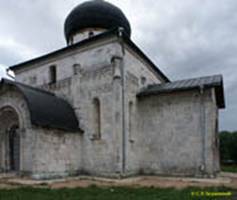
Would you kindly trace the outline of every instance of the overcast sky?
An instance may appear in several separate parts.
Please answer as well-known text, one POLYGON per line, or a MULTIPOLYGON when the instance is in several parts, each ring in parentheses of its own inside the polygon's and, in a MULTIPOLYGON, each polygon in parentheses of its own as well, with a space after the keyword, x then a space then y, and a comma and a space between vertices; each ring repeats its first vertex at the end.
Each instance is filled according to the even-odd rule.
MULTIPOLYGON (((237 14, 237 0, 124 0, 107 0, 122 9, 130 21, 132 28, 132 39, 154 62, 171 80, 175 80, 217 74, 222 74, 224 77, 226 101, 226 109, 220 112, 220 130, 237 130, 237 121, 236 117, 237 111, 237 14)), ((18 1, 14 0, 0 0, 0 75, 4 75, 4 66, 10 66, 42 55, 65 46, 65 42, 63 30, 64 20, 73 7, 82 2, 81 0, 22 0, 18 1)))

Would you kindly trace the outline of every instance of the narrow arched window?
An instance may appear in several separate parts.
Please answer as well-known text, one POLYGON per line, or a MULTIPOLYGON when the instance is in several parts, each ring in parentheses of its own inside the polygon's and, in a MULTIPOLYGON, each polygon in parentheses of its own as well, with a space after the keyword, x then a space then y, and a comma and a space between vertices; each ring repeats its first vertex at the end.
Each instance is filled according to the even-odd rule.
POLYGON ((141 84, 144 85, 146 84, 146 77, 142 76, 141 79, 141 84))
POLYGON ((73 67, 73 74, 75 75, 79 74, 80 70, 80 66, 81 68, 80 64, 74 64, 73 67))
POLYGON ((49 79, 50 77, 49 83, 51 84, 56 83, 57 79, 57 74, 56 67, 57 66, 54 65, 50 66, 49 73, 49 79))
POLYGON ((101 107, 100 102, 98 98, 95 98, 93 101, 93 119, 94 133, 93 135, 95 139, 100 139, 101 137, 101 107))
POLYGON ((129 104, 129 111, 128 116, 129 114, 128 120, 129 118, 129 125, 128 123, 129 128, 128 126, 129 132, 129 140, 132 141, 133 141, 132 137, 133 125, 133 102, 130 101, 129 104))

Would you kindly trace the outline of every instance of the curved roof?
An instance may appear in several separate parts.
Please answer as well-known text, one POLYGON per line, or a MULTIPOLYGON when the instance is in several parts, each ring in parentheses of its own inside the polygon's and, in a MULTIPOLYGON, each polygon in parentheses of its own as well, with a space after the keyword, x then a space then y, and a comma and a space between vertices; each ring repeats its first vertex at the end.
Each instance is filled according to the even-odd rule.
POLYGON ((5 85, 9 85, 14 87, 22 93, 27 103, 30 114, 31 123, 34 125, 39 126, 46 128, 50 128, 59 129, 72 132, 76 132, 81 131, 77 118, 73 109, 69 103, 62 99, 49 92, 40 89, 34 88, 24 84, 12 81, 6 79, 2 79, 1 84, 5 85))
POLYGON ((95 0, 91 1, 88 1, 78 5, 78 6, 73 9, 66 19, 64 27, 66 40, 68 41, 70 37, 71 36, 76 33, 86 28, 98 28, 111 29, 120 27, 124 28, 125 33, 130 37, 131 33, 131 28, 129 22, 123 12, 117 7, 109 3, 102 0, 95 0))

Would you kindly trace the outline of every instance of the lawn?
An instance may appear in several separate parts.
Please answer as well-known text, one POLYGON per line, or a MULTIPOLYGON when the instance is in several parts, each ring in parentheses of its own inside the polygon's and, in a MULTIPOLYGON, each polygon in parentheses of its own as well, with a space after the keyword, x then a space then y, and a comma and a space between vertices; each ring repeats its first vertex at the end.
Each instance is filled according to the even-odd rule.
POLYGON ((235 199, 237 192, 229 189, 223 188, 204 188, 206 189, 190 188, 181 190, 169 189, 147 188, 130 188, 120 187, 108 188, 90 187, 88 188, 66 189, 55 190, 47 189, 25 188, 6 190, 0 190, 0 200, 134 200, 193 200, 197 200, 204 199, 208 200, 225 199, 235 199), (232 196, 227 198, 225 197, 219 198, 207 196, 202 196, 202 191, 204 195, 208 193, 205 192, 212 192, 212 194, 216 194, 216 192, 231 192, 232 196))
POLYGON ((237 173, 237 165, 224 165, 221 167, 222 171, 227 172, 237 173))

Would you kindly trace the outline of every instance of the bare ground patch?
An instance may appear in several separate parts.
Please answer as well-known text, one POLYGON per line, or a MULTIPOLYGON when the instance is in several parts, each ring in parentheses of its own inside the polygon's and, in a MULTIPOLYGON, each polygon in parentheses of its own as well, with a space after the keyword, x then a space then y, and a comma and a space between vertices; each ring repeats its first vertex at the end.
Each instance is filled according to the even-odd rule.
POLYGON ((122 179, 110 179, 93 177, 89 177, 83 176, 63 179, 38 181, 25 178, 21 178, 13 176, 9 177, 6 176, 2 177, 0 175, 0 188, 5 189, 10 189, 20 187, 26 187, 28 186, 33 187, 58 189, 65 188, 85 188, 93 185, 101 187, 115 187, 119 186, 128 187, 147 187, 168 188, 172 188, 181 189, 189 187, 226 187, 230 188, 237 189, 237 174, 227 173, 221 173, 217 178, 213 179, 207 179, 187 178, 148 176, 142 176, 130 178, 122 179))

